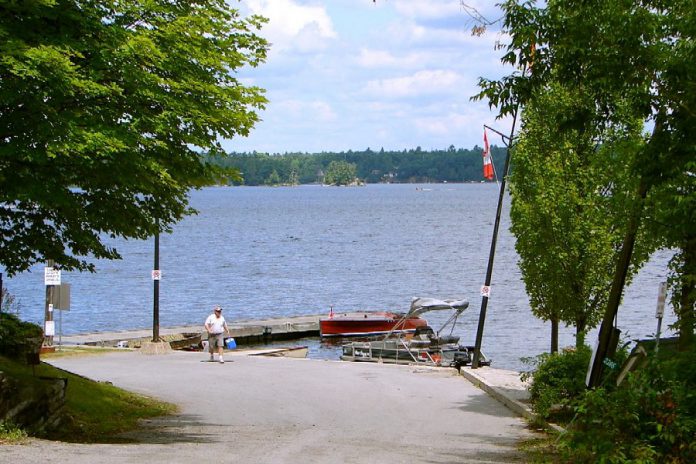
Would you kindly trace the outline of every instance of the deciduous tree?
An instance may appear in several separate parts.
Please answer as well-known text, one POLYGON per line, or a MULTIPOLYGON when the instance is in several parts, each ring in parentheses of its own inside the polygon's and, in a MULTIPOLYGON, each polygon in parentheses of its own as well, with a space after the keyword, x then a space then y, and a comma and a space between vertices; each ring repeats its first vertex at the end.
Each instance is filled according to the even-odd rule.
POLYGON ((144 238, 165 229, 189 212, 187 194, 190 189, 231 174, 214 166, 203 153, 222 152, 218 140, 247 134, 258 119, 256 112, 266 104, 262 89, 242 84, 236 74, 243 66, 256 66, 264 61, 269 44, 255 33, 265 20, 256 16, 244 18, 224 0, 36 0, 0 2, 0 261, 10 275, 27 269, 35 262, 51 259, 66 269, 93 269, 85 257, 118 258, 118 251, 104 243, 104 237, 144 238))

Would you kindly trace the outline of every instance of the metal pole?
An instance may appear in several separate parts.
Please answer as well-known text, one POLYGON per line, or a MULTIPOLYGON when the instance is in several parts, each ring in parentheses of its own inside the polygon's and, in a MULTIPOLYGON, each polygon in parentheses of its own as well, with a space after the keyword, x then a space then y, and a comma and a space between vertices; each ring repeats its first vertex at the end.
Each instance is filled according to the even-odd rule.
MULTIPOLYGON (((153 335, 152 342, 160 342, 159 331, 159 278, 153 279, 154 288, 153 311, 153 335)), ((155 272, 159 270, 159 230, 155 234, 154 267, 155 272)))
MULTIPOLYGON (((52 306, 54 287, 53 285, 46 285, 45 292, 45 319, 44 330, 47 322, 53 322, 53 310, 52 306)), ((44 344, 47 346, 53 346, 53 336, 44 336, 44 344)), ((54 260, 48 259, 46 265, 47 267, 54 268, 54 260)))
POLYGON ((657 353, 659 349, 659 345, 661 333, 661 329, 662 321, 664 313, 664 308, 666 299, 667 287, 667 283, 662 281, 659 285, 658 294, 658 298, 656 310, 656 318, 658 319, 656 337, 655 349, 655 353, 657 353))
POLYGON ((59 318, 59 339, 58 344, 60 348, 62 345, 62 324, 63 312, 61 307, 59 318))
POLYGON ((511 157, 512 138, 514 133, 519 106, 518 104, 514 112, 510 136, 506 137, 499 132, 487 126, 485 127, 500 135, 507 148, 506 158, 500 188, 493 233, 491 244, 485 281, 484 286, 487 292, 482 292, 482 300, 475 343, 474 354, 471 365, 472 370, 479 367, 483 332, 485 323, 488 301, 488 292, 490 288, 494 260, 503 202, 511 157), (504 141, 507 137, 507 143, 504 141))

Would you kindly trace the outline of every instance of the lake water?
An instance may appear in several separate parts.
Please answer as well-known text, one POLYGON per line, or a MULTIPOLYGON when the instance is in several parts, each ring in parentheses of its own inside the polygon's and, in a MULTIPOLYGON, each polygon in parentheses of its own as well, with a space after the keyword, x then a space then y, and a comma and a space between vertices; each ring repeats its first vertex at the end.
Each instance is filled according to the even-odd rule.
MULTIPOLYGON (((220 187, 191 192, 191 203, 201 214, 187 218, 160 239, 160 323, 162 327, 202 323, 214 304, 221 304, 229 321, 327 313, 332 304, 336 312, 355 310, 407 310, 412 297, 466 298, 471 302, 455 329, 463 344, 474 344, 481 302, 480 288, 484 281, 498 193, 496 184, 373 185, 351 188, 312 186, 284 187, 220 187)), ((72 308, 62 315, 62 334, 152 328, 152 322, 154 241, 121 241, 114 242, 124 257, 119 261, 98 261, 96 274, 63 273, 63 281, 72 284, 72 308)), ((513 239, 510 234, 506 200, 496 256, 482 350, 501 368, 521 369, 520 357, 536 355, 549 348, 550 326, 532 317, 518 269, 513 239)), ((666 278, 669 253, 659 253, 628 288, 617 320, 626 338, 642 338, 656 332, 655 311, 658 283, 666 278)), ((43 266, 36 266, 32 271, 4 281, 6 288, 18 298, 22 319, 43 323, 44 303, 43 266)), ((573 344, 573 329, 561 329, 561 346, 573 344)), ((430 324, 437 329, 445 316, 427 315, 430 324)), ((663 329, 675 320, 668 309, 663 329)))

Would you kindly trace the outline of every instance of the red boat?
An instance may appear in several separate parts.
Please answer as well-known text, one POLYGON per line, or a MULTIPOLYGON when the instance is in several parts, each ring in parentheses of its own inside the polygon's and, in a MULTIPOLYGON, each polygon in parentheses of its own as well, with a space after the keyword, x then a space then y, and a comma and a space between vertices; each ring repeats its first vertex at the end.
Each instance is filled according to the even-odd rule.
POLYGON ((405 318, 403 314, 385 311, 373 312, 354 312, 334 314, 332 309, 328 317, 320 319, 320 335, 323 337, 346 336, 365 336, 383 334, 391 332, 395 333, 414 332, 417 327, 422 327, 427 325, 427 321, 417 316, 405 318))

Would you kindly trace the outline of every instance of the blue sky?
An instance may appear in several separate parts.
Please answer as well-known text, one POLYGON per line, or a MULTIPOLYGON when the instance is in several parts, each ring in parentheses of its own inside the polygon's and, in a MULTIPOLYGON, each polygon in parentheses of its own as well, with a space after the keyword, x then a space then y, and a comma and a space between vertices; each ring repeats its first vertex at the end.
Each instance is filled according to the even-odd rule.
MULTIPOLYGON (((476 82, 479 76, 496 78, 511 71, 500 64, 501 51, 494 49, 496 41, 506 41, 497 28, 491 28, 479 38, 471 34, 472 20, 457 0, 252 0, 231 3, 243 11, 260 14, 271 19, 260 33, 272 43, 267 62, 256 69, 242 69, 238 75, 243 82, 267 89, 268 106, 260 115, 262 120, 248 137, 224 141, 223 146, 229 151, 254 151, 271 153, 337 151, 373 149, 399 150, 420 147, 425 150, 446 148, 450 146, 469 148, 482 145, 483 123, 507 132, 510 121, 496 121, 486 102, 472 102, 468 99, 477 92, 476 82)), ((500 12, 491 1, 474 0, 466 2, 490 19, 500 18, 500 12)), ((492 144, 502 145, 494 136, 488 135, 492 144)))

